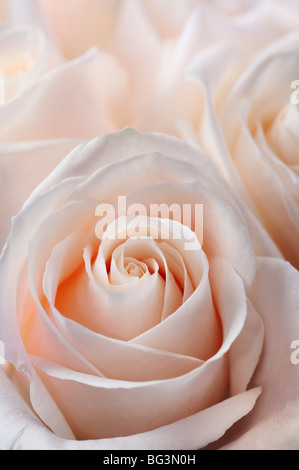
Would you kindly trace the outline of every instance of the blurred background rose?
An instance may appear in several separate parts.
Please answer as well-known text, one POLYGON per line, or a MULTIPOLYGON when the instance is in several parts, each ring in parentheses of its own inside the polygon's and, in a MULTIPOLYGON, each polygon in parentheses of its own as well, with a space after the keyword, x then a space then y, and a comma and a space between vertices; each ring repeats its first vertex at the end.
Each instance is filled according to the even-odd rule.
POLYGON ((236 77, 254 54, 263 46, 297 27, 299 23, 299 17, 286 2, 209 2, 201 0, 176 1, 136 0, 89 0, 87 9, 84 0, 27 0, 23 1, 11 0, 9 4, 10 19, 13 23, 31 20, 41 26, 69 62, 42 81, 26 96, 26 109, 21 118, 16 119, 17 107, 24 107, 24 101, 10 107, 6 124, 0 132, 1 141, 72 137, 91 138, 102 132, 114 132, 128 125, 142 131, 159 131, 182 137, 191 144, 198 145, 198 131, 201 125, 205 106, 204 89, 196 80, 190 78, 189 71, 198 57, 205 53, 214 60, 213 50, 223 47, 221 66, 217 72, 221 77, 221 101, 232 78, 236 77))

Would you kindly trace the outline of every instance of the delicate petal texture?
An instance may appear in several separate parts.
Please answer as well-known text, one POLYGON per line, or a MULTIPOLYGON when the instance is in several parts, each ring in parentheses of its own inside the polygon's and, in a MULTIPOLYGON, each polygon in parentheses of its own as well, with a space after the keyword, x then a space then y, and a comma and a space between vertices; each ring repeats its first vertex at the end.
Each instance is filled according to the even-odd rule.
POLYGON ((46 15, 52 29, 62 47, 64 54, 69 58, 74 58, 85 53, 91 47, 96 46, 100 48, 106 45, 114 28, 115 22, 115 13, 121 1, 117 0, 89 0, 88 9, 84 0, 64 0, 62 5, 61 0, 36 0, 46 15), (84 25, 84 31, 82 31, 82 25, 84 25))
POLYGON ((10 23, 20 24, 33 23, 41 23, 44 28, 45 24, 43 21, 43 14, 40 9, 38 5, 37 0, 0 0, 1 21, 6 21, 10 23))
POLYGON ((258 274, 248 294, 254 306, 259 312, 264 322, 266 335, 262 359, 255 374, 252 385, 257 382, 263 386, 263 393, 253 413, 241 426, 236 428, 236 434, 228 439, 232 441, 224 447, 230 449, 298 450, 298 400, 299 368, 291 362, 291 345, 294 340, 298 340, 299 336, 298 303, 298 286, 299 276, 298 271, 281 261, 273 259, 269 260, 261 258, 259 262, 258 274))
POLYGON ((229 352, 230 360, 230 388, 232 395, 240 393, 246 390, 261 355, 264 337, 263 325, 260 317, 249 303, 241 280, 223 260, 214 259, 211 265, 211 284, 216 287, 213 292, 215 301, 219 312, 223 315, 222 322, 223 328, 230 332, 237 331, 236 338, 231 347, 229 352))
POLYGON ((87 9, 84 0, 0 0, 0 184, 3 192, 0 219, 0 350, 6 358, 0 369, 0 446, 6 449, 191 449, 298 449, 298 381, 294 348, 298 344, 299 190, 298 130, 299 126, 298 84, 299 8, 293 0, 229 0, 89 0, 87 9))
POLYGON ((0 139, 6 141, 36 140, 58 138, 89 138, 97 135, 99 130, 104 131, 112 131, 116 129, 116 125, 112 117, 117 105, 118 100, 122 101, 122 94, 126 85, 126 81, 121 69, 110 57, 93 49, 76 61, 67 63, 51 72, 27 91, 0 109, 0 119, 2 117, 4 123, 0 132, 0 139), (111 69, 112 79, 107 71, 107 67, 111 69), (72 87, 68 86, 71 81, 72 87), (105 68, 105 73, 101 72, 105 68), (110 103, 107 107, 105 103, 110 103), (22 108, 22 113, 18 112, 22 108))
POLYGON ((63 58, 41 29, 35 26, 29 25, 7 26, 1 25, 0 30, 0 78, 3 89, 3 96, 1 96, 1 103, 3 110, 5 108, 4 104, 8 102, 13 98, 20 95, 29 88, 40 78, 53 68, 57 67, 63 63, 63 58))
POLYGON ((51 142, 28 142, 28 144, 0 145, 0 164, 1 168, 0 179, 1 190, 3 191, 2 202, 0 209, 1 218, 0 241, 0 250, 3 246, 11 228, 11 218, 17 214, 28 197, 35 188, 60 162, 69 151, 79 143, 76 141, 56 141, 51 142))
POLYGON ((1 388, 0 412, 1 422, 7 431, 1 438, 1 448, 15 450, 122 450, 162 450, 169 449, 178 450, 182 448, 191 450, 203 447, 209 442, 220 437, 233 422, 241 418, 251 411, 260 393, 260 389, 255 389, 232 398, 207 410, 173 424, 153 431, 124 438, 82 441, 60 439, 48 430, 33 414, 1 369, 0 378, 1 388), (214 430, 216 421, 218 430, 214 430))

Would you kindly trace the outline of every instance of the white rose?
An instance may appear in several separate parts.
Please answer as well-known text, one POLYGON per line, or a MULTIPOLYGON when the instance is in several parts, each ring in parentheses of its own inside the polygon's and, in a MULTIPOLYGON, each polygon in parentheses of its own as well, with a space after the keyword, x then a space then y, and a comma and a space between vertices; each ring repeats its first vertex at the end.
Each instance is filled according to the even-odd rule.
MULTIPOLYGON (((249 414, 242 422, 237 435, 228 431, 224 445, 238 448, 240 442, 249 448, 295 447, 298 433, 298 374, 290 360, 290 343, 299 332, 296 312, 298 297, 298 272, 287 263, 277 258, 275 249, 250 217, 246 207, 237 199, 213 166, 200 152, 177 139, 157 134, 140 134, 129 128, 120 133, 102 136, 73 150, 31 195, 13 222, 13 229, 2 254, 0 264, 0 338, 5 344, 6 372, 0 371, 0 400, 1 444, 3 448, 27 449, 198 449, 216 441, 237 421, 249 414), (184 229, 179 216, 175 221, 160 220, 159 230, 154 238, 111 239, 109 226, 100 241, 95 235, 99 221, 95 215, 98 204, 116 204, 119 195, 126 195, 128 206, 137 203, 148 209, 150 204, 204 205, 203 225, 196 224, 195 214, 184 229), (193 241, 193 251, 187 250, 183 240, 193 241), (256 257, 261 250, 267 257, 256 257), (199 245, 203 228, 203 246, 199 245), (160 238, 169 228, 168 237, 160 238)), ((155 219, 140 215, 139 231, 151 227, 155 219)))

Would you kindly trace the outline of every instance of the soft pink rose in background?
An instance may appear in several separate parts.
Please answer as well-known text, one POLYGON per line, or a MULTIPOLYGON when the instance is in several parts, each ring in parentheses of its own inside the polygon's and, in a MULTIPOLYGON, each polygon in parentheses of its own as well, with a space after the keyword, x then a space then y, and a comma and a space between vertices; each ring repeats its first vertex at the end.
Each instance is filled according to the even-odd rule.
MULTIPOLYGON (((227 434, 225 444, 237 448, 243 442, 250 448, 294 445, 293 437, 282 429, 297 428, 297 414, 295 398, 298 393, 298 375, 289 358, 289 343, 299 329, 296 307, 298 272, 278 257, 275 249, 269 240, 261 235, 247 218, 244 206, 234 195, 211 163, 198 151, 177 139, 157 134, 142 134, 127 128, 122 133, 103 136, 75 148, 32 194, 16 218, 0 262, 0 331, 8 364, 5 376, 1 371, 1 391, 0 410, 2 447, 18 449, 140 449, 197 449, 216 441, 237 421, 249 413, 237 434, 227 434), (185 250, 181 239, 138 239, 114 240, 109 237, 109 226, 101 241, 96 238, 96 207, 101 203, 116 204, 119 194, 127 196, 128 204, 141 203, 147 207, 152 203, 204 204, 203 245, 191 251, 185 250), (257 256, 261 249, 267 257, 257 256), (270 426, 271 436, 264 433, 270 426), (269 364, 275 362, 275 373, 269 364)), ((190 227, 184 229, 187 235, 197 236, 192 218, 190 227)), ((141 218, 140 227, 146 228, 154 220, 141 218)), ((180 221, 170 222, 171 232, 180 229, 180 221)), ((167 226, 165 219, 161 226, 162 233, 167 226)))
POLYGON ((299 77, 299 30, 284 37, 261 51, 230 85, 227 95, 220 105, 217 97, 222 83, 217 79, 218 62, 209 60, 209 65, 204 58, 199 58, 189 75, 205 84, 214 103, 207 98, 207 105, 199 135, 198 143, 215 163, 220 171, 237 193, 249 204, 253 203, 254 209, 263 222, 269 233, 285 257, 297 268, 299 267, 299 138, 299 109, 296 100, 296 90, 290 86, 299 77), (213 82, 212 90, 209 86, 213 82))
POLYGON ((38 25, 42 27, 49 35, 48 22, 38 4, 38 0, 0 0, 0 21, 5 23, 9 25, 13 25, 22 24, 22 25, 29 24, 37 26, 38 25))

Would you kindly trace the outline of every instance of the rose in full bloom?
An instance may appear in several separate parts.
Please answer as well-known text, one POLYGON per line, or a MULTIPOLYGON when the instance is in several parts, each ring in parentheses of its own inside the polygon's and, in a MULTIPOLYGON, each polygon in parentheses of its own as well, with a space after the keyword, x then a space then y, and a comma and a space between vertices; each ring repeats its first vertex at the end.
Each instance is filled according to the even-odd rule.
POLYGON ((0 261, 0 355, 3 341, 7 363, 0 370, 0 447, 20 449, 181 449, 298 448, 298 370, 291 361, 291 346, 298 337, 298 272, 282 259, 286 257, 298 268, 298 185, 297 136, 298 106, 291 100, 291 83, 298 78, 298 34, 299 16, 296 1, 114 0, 89 0, 89 9, 84 0, 0 0, 0 46, 0 70, 6 101, 0 107, 0 169, 1 201, 0 249, 5 245, 0 261), (101 224, 99 207, 116 207, 119 195, 125 196, 129 207, 142 212, 137 219, 117 217, 105 225, 101 224), (142 131, 160 131, 178 136, 203 149, 240 197, 240 201, 202 153, 167 135, 141 134, 130 129, 113 134, 129 124, 142 131), (198 208, 202 204, 205 212, 202 226, 193 217, 181 218, 184 207, 198 208), (147 217, 150 204, 173 209, 173 221, 162 215, 147 217), (113 133, 89 142, 84 141, 105 132, 113 133))
POLYGON ((210 161, 197 150, 178 139, 161 134, 139 133, 128 128, 119 133, 105 135, 76 147, 33 192, 13 222, 13 227, 0 259, 0 337, 5 346, 6 367, 0 371, 1 447, 19 449, 196 449, 212 444, 218 448, 295 448, 298 432, 298 371, 290 360, 290 343, 299 332, 297 310, 299 273, 279 256, 274 246, 243 203, 237 198, 210 161), (99 206, 107 204, 116 208, 119 195, 125 196, 130 213, 110 221, 99 231, 99 206), (193 211, 190 219, 180 217, 184 208, 203 205, 203 221, 198 225, 193 211), (173 211, 173 217, 152 216, 149 210, 151 204, 166 205, 173 211), (138 222, 132 229, 131 221, 135 215, 138 222), (242 418, 240 427, 231 427, 242 418), (225 433, 225 441, 218 441, 225 433))
MULTIPOLYGON (((283 254, 295 267, 299 268, 299 115, 297 80, 299 76, 299 31, 298 29, 261 51, 250 64, 232 82, 227 95, 220 105, 210 99, 202 125, 199 142, 237 193, 246 200, 260 219, 283 254)), ((222 85, 215 80, 214 89, 210 89, 208 76, 214 75, 212 60, 203 73, 201 58, 191 73, 194 77, 206 84, 208 94, 215 100, 217 86, 220 90, 222 85)))

